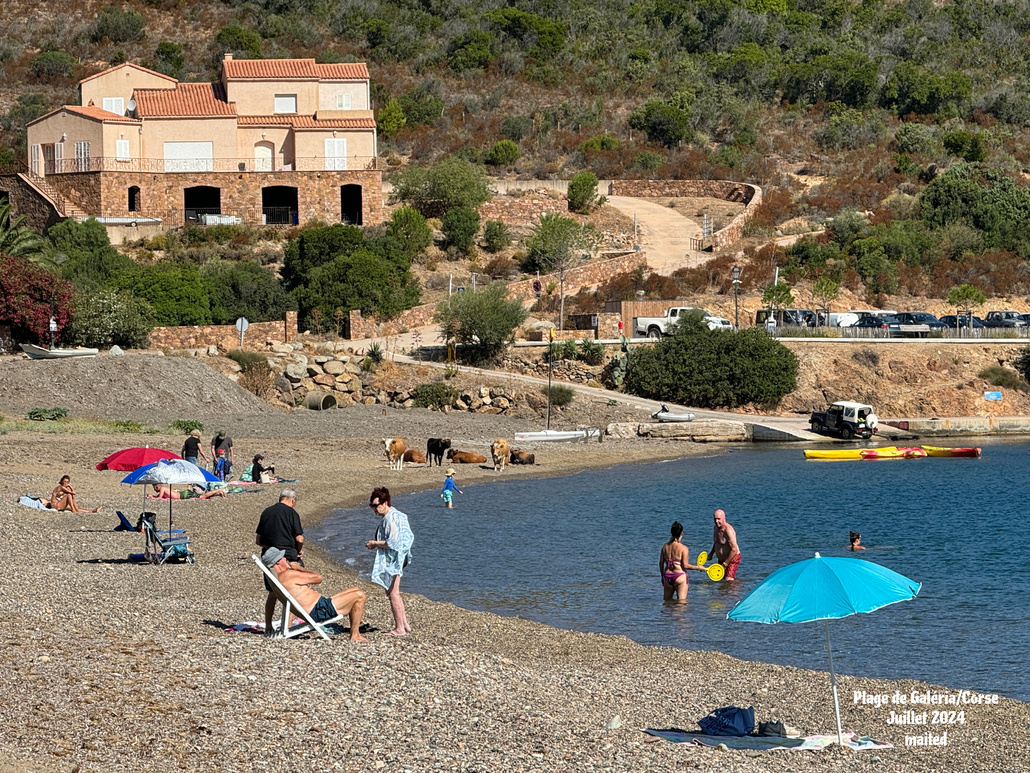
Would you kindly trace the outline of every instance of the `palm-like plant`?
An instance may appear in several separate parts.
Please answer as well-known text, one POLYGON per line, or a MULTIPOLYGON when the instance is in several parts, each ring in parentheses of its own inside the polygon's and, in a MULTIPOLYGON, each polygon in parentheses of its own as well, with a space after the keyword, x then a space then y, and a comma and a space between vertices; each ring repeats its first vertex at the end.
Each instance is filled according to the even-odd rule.
POLYGON ((12 217, 10 202, 5 199, 0 202, 0 253, 15 257, 22 257, 39 263, 39 258, 45 255, 47 244, 45 239, 25 224, 26 216, 12 217))

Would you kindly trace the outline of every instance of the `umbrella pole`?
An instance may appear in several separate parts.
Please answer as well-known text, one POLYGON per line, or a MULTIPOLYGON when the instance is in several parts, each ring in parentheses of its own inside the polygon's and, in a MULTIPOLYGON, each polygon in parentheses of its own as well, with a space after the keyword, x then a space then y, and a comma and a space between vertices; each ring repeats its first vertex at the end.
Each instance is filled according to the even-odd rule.
POLYGON ((830 666, 831 678, 831 684, 833 696, 837 728, 838 744, 843 746, 841 723, 838 695, 834 669, 833 664, 828 624, 828 621, 824 619, 824 627, 827 652, 830 666))
POLYGON ((169 533, 172 529, 172 504, 171 491, 171 487, 169 484, 168 488, 169 492, 169 533))

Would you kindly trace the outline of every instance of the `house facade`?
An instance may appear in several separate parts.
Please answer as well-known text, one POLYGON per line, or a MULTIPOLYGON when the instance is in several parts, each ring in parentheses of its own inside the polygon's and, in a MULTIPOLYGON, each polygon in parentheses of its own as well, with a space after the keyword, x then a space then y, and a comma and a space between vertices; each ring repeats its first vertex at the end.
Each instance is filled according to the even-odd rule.
POLYGON ((317 64, 313 59, 267 60, 235 60, 227 53, 216 83, 185 83, 127 62, 80 81, 80 106, 65 106, 28 124, 28 181, 75 216, 93 216, 109 224, 180 226, 190 223, 299 224, 311 220, 371 225, 382 220, 382 178, 376 163, 377 143, 367 69, 364 63, 317 64))

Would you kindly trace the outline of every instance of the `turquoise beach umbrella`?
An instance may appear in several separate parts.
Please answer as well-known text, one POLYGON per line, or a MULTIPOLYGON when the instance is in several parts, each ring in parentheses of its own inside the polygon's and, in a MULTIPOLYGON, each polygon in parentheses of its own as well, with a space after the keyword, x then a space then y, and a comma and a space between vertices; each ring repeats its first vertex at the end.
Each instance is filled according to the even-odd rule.
POLYGON ((869 561, 853 558, 832 557, 824 558, 817 553, 814 558, 792 564, 775 571, 738 603, 728 614, 728 619, 769 624, 810 622, 823 619, 837 724, 838 742, 843 744, 838 696, 829 635, 828 620, 874 611, 890 604, 915 598, 922 585, 894 571, 869 561))

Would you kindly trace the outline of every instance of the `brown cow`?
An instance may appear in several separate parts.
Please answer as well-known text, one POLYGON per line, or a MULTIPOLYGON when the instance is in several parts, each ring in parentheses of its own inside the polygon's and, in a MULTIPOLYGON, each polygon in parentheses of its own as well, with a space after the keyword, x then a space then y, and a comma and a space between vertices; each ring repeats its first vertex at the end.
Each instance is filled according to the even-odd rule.
POLYGON ((514 465, 535 465, 535 455, 531 453, 521 451, 513 448, 510 453, 510 463, 514 465))
POLYGON ((418 464, 426 464, 426 456, 419 451, 414 449, 409 449, 404 452, 403 459, 405 463, 418 464))
POLYGON ((495 472, 499 465, 501 473, 505 468, 509 459, 510 448, 506 439, 497 438, 491 446, 492 458, 495 472))
POLYGON ((460 451, 452 449, 448 449, 446 458, 458 464, 481 464, 487 461, 486 457, 476 453, 460 451))
POLYGON ((391 439, 385 438, 383 440, 386 454, 390 465, 390 469, 402 470, 406 448, 405 441, 400 438, 391 439))

